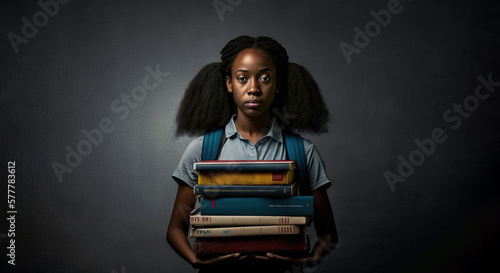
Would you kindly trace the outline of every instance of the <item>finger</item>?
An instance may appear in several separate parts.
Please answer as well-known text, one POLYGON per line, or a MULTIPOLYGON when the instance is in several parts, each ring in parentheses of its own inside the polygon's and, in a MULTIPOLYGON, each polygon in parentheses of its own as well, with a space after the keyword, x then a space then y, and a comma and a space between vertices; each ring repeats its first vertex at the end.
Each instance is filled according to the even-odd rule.
POLYGON ((292 258, 282 256, 275 254, 271 253, 267 252, 269 253, 266 253, 266 256, 270 259, 276 259, 283 260, 287 261, 291 259, 292 258))
POLYGON ((234 253, 225 255, 217 257, 220 258, 221 262, 223 260, 231 259, 235 259, 241 256, 241 254, 239 253, 234 253))
POLYGON ((260 255, 254 255, 254 258, 258 260, 260 260, 269 261, 270 259, 269 257, 260 255))
POLYGON ((240 257, 241 254, 239 253, 231 253, 233 254, 224 255, 228 257, 226 258, 235 258, 240 257))
POLYGON ((296 264, 300 263, 300 259, 293 258, 291 257, 283 256, 272 253, 266 253, 266 256, 271 260, 277 260, 290 263, 296 264))
POLYGON ((238 257, 236 257, 238 261, 239 260, 244 260, 249 258, 251 256, 247 255, 241 255, 238 257))
POLYGON ((219 263, 223 261, 231 259, 235 259, 239 257, 240 255, 240 253, 230 253, 232 254, 228 254, 221 256, 216 257, 212 259, 202 261, 202 263, 200 264, 207 265, 211 265, 219 263))

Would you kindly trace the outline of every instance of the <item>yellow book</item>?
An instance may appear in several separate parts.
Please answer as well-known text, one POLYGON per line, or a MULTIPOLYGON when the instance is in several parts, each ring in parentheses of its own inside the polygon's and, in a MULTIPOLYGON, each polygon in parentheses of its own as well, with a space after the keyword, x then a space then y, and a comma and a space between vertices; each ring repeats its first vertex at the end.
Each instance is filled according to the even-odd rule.
POLYGON ((289 170, 287 171, 265 172, 242 172, 236 173, 220 171, 198 171, 198 185, 286 185, 291 184, 294 180, 294 170, 289 170))

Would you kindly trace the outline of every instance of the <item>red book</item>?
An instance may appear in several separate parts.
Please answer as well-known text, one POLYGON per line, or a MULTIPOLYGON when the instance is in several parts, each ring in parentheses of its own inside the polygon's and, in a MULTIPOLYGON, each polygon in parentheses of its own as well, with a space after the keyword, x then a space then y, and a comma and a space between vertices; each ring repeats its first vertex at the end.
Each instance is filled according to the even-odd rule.
POLYGON ((195 238, 194 243, 194 250, 197 255, 219 255, 231 253, 258 254, 264 254, 268 252, 279 254, 298 255, 306 255, 310 252, 310 247, 308 235, 303 232, 301 234, 293 235, 281 235, 259 236, 233 237, 211 237, 195 238))

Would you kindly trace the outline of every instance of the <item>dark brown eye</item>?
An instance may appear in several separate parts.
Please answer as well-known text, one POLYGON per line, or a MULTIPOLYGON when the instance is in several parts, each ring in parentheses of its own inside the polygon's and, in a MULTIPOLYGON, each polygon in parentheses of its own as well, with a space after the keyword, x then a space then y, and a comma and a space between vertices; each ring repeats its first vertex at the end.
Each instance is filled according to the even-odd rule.
POLYGON ((266 82, 268 82, 272 79, 268 76, 263 76, 262 78, 261 76, 261 81, 266 82))

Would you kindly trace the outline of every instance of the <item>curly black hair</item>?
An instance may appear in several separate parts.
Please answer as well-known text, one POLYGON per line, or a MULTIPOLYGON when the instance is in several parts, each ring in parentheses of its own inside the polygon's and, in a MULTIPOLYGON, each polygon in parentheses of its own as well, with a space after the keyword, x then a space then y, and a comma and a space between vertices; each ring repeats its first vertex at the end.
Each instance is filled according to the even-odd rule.
POLYGON ((186 90, 182 100, 176 117, 177 127, 176 135, 199 135, 224 126, 236 111, 236 107, 231 94, 227 90, 225 76, 231 76, 231 67, 236 57, 242 50, 250 48, 260 49, 270 56, 276 68, 277 76, 280 86, 280 92, 276 94, 270 110, 271 115, 275 116, 284 130, 299 132, 320 133, 327 132, 327 124, 329 120, 329 113, 325 105, 318 86, 310 73, 301 65, 289 62, 287 51, 281 44, 271 38, 262 36, 258 37, 240 36, 230 41, 221 51, 221 62, 211 63, 202 68, 191 81, 186 90))

